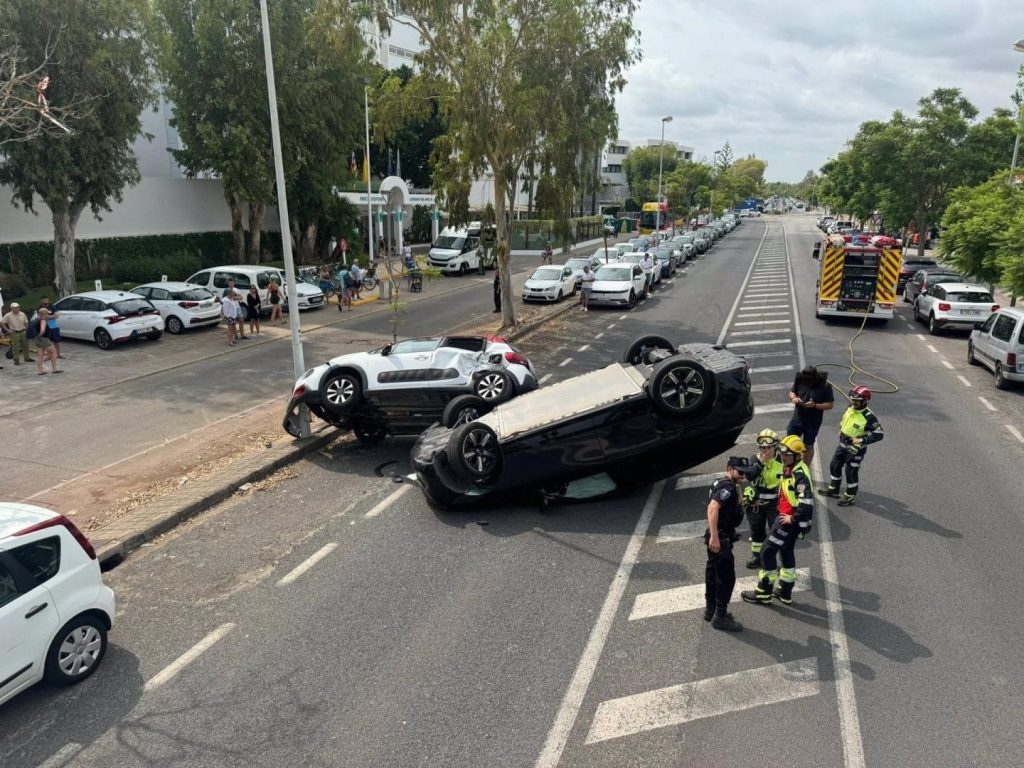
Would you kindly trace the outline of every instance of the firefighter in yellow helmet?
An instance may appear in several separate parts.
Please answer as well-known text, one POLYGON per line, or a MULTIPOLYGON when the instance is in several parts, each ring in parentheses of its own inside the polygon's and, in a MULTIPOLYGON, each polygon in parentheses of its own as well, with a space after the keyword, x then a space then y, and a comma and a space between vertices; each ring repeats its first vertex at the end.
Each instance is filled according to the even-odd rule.
POLYGON ((750 474, 750 484, 744 491, 747 515, 751 531, 751 559, 745 563, 748 569, 761 568, 760 556, 766 536, 767 529, 773 524, 780 486, 784 468, 778 457, 779 435, 771 429, 763 429, 756 435, 758 454, 751 459, 753 469, 750 474))
POLYGON ((814 492, 810 471, 801 458, 806 448, 802 440, 793 434, 781 439, 779 446, 779 455, 784 468, 779 491, 777 514, 761 553, 761 566, 758 583, 754 590, 742 592, 741 597, 746 602, 768 604, 774 597, 785 605, 792 604, 792 593, 796 578, 795 542, 810 532, 813 516, 814 492), (781 570, 778 569, 777 558, 781 561, 781 570))

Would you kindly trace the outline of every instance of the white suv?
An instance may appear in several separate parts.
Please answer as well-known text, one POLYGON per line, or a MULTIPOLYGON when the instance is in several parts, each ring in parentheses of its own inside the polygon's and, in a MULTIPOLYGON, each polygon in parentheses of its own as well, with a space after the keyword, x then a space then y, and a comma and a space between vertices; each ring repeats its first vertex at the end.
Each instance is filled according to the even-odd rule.
POLYGON ((1011 382, 1024 383, 1024 310, 1016 306, 1000 309, 989 316, 981 326, 972 332, 968 345, 968 363, 973 364, 981 364, 993 371, 995 380, 995 386, 1000 389, 1006 389, 1011 386, 1011 382))
POLYGON ((102 660, 107 648, 107 636, 115 615, 114 593, 103 584, 96 555, 89 541, 69 519, 47 509, 27 504, 0 502, 0 704, 43 679, 52 684, 63 686, 78 683, 93 673, 102 660))
POLYGON ((960 282, 939 283, 923 291, 917 298, 913 306, 915 319, 927 322, 929 333, 935 335, 945 328, 961 328, 970 329, 982 321, 999 308, 986 286, 960 282))

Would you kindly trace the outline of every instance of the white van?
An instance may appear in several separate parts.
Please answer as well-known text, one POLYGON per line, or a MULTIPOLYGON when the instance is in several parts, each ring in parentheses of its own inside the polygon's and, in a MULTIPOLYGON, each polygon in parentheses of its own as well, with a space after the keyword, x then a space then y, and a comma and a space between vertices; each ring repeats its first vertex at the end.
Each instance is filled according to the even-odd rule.
MULTIPOLYGON (((463 275, 472 270, 480 270, 481 260, 486 258, 480 247, 481 222, 471 222, 467 227, 458 229, 450 227, 443 229, 433 244, 428 256, 429 264, 447 273, 456 273, 463 275)), ((484 267, 492 267, 493 264, 484 263, 484 267)))
POLYGON ((1024 309, 1017 307, 1007 307, 994 312, 981 326, 972 331, 968 345, 968 363, 973 364, 981 364, 993 371, 995 386, 1000 389, 1008 389, 1011 382, 1024 383, 1024 309))
MULTIPOLYGON (((227 265, 202 270, 189 277, 186 282, 199 285, 213 292, 216 297, 222 297, 229 279, 233 279, 237 290, 244 295, 252 284, 256 283, 265 314, 270 312, 268 289, 271 281, 277 281, 283 290, 285 286, 285 274, 283 270, 274 267, 254 265, 227 265)), ((301 281, 297 283, 298 307, 299 311, 324 306, 325 296, 318 287, 301 281)), ((287 292, 282 290, 283 299, 287 305, 287 292)))

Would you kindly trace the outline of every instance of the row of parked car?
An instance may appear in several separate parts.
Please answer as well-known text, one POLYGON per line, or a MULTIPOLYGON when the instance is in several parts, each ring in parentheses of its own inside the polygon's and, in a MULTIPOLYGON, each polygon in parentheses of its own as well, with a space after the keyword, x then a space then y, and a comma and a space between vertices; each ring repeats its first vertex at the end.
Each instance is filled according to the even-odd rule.
MULTIPOLYGON (((101 290, 73 294, 53 303, 53 309, 59 313, 59 323, 62 337, 95 342, 102 350, 110 349, 117 343, 143 338, 155 341, 160 338, 165 330, 178 335, 189 329, 218 324, 221 313, 220 300, 230 281, 234 281, 235 289, 244 295, 252 284, 257 286, 265 315, 270 313, 269 286, 276 282, 281 288, 281 297, 287 308, 284 271, 278 268, 254 265, 232 265, 201 270, 182 282, 156 282, 140 285, 128 291, 101 290)), ((302 282, 297 282, 298 307, 300 311, 323 306, 327 299, 318 287, 302 282)))
POLYGON ((729 215, 695 231, 680 234, 656 241, 653 237, 642 236, 611 246, 600 248, 589 256, 572 257, 561 265, 545 265, 538 268, 523 285, 521 296, 524 302, 558 302, 564 298, 574 296, 581 287, 584 267, 589 266, 596 273, 589 304, 632 307, 664 279, 672 277, 685 262, 706 253, 716 241, 739 225, 738 216, 729 215), (643 266, 648 253, 653 260, 652 277, 649 281, 643 266))

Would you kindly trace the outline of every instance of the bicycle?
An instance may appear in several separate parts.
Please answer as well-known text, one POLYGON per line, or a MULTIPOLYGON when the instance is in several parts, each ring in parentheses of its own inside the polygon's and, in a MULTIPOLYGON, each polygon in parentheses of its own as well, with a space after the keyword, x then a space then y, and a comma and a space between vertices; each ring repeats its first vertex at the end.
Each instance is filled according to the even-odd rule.
POLYGON ((362 289, 370 291, 374 290, 377 286, 378 280, 375 274, 377 263, 373 262, 363 273, 362 280, 362 289))

